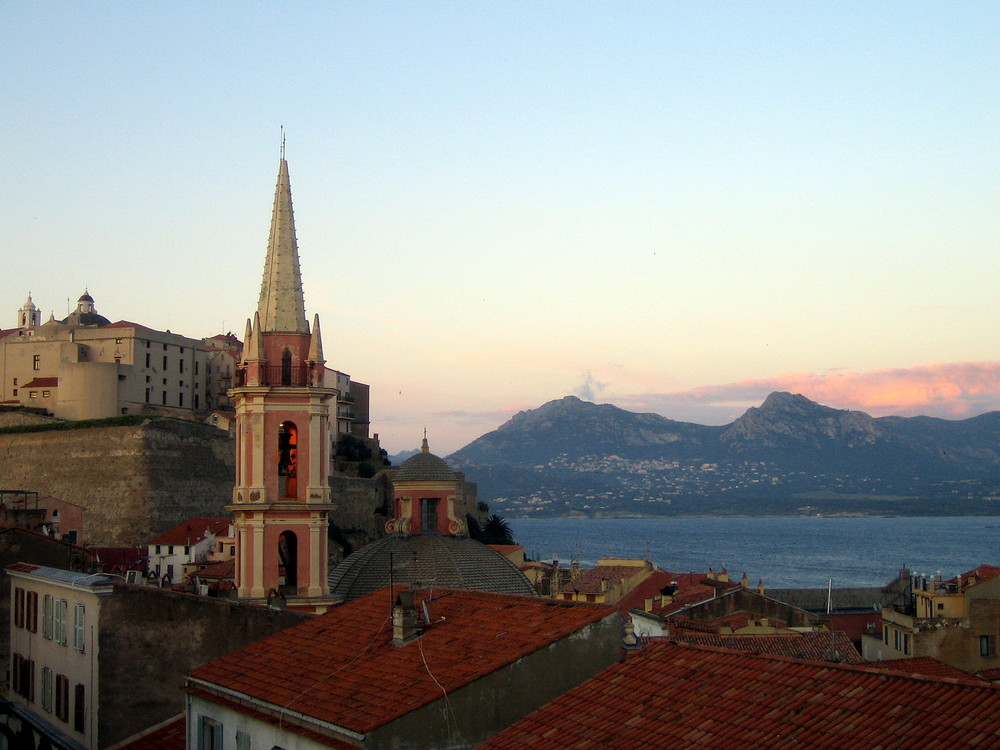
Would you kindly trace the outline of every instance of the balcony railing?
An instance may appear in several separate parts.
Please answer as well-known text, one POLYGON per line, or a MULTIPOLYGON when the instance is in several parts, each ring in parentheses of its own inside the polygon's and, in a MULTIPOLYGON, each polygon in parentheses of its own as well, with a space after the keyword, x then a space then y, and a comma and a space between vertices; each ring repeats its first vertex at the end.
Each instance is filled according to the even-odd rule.
MULTIPOLYGON (((300 387, 310 385, 310 368, 306 366, 265 365, 261 371, 260 385, 273 386, 296 386, 300 387)), ((244 368, 236 372, 235 382, 237 388, 246 386, 247 372, 244 368)))

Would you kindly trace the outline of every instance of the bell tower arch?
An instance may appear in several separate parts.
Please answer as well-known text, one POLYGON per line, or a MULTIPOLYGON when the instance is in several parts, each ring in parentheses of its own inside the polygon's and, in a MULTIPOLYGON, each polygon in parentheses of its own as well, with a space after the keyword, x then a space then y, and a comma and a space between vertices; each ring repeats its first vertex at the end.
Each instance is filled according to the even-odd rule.
POLYGON ((331 605, 328 582, 328 518, 332 505, 328 476, 330 460, 329 409, 337 389, 327 386, 318 314, 310 328, 305 313, 287 166, 282 154, 276 187, 269 242, 259 303, 253 319, 247 321, 243 354, 230 395, 235 402, 237 425, 237 456, 236 477, 231 506, 237 538, 237 586, 240 599, 264 605, 279 596, 288 607, 319 613, 331 605))

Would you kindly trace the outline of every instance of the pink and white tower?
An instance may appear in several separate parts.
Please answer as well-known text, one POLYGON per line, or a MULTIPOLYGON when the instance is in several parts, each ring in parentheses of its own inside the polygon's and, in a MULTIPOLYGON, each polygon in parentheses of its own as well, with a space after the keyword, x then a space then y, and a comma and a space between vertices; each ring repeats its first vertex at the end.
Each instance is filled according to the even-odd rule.
POLYGON ((265 604, 278 597, 288 607, 319 613, 331 604, 328 582, 328 514, 332 507, 328 476, 330 462, 329 405, 337 389, 325 386, 325 369, 318 314, 310 331, 305 312, 287 164, 282 149, 258 311, 247 323, 244 347, 235 387, 229 392, 235 403, 237 423, 236 482, 231 506, 237 537, 236 582, 240 599, 265 604))

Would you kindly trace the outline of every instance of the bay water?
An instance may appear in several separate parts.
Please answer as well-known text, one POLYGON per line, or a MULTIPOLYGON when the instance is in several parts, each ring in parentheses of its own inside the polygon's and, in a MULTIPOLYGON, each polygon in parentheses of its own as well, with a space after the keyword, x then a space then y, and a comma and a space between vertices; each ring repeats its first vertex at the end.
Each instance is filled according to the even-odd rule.
POLYGON ((946 579, 984 564, 1000 565, 1000 517, 790 517, 756 518, 689 517, 683 518, 570 519, 508 519, 517 543, 524 545, 528 557, 548 561, 554 558, 567 565, 575 559, 584 567, 594 566, 601 557, 647 558, 661 568, 676 573, 728 569, 730 578, 737 581, 745 570, 752 584, 763 578, 766 587, 825 587, 832 578, 834 587, 879 586, 890 582, 904 566, 916 573, 936 574, 939 570, 946 579))

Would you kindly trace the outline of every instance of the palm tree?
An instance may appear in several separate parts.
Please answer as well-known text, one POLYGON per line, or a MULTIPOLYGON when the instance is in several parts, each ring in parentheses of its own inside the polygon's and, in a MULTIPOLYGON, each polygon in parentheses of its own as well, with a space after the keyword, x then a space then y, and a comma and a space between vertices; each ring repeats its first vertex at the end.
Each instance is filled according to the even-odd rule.
POLYGON ((488 516, 482 527, 482 537, 481 541, 486 544, 503 545, 511 545, 515 543, 512 531, 510 525, 501 515, 495 513, 488 516))

